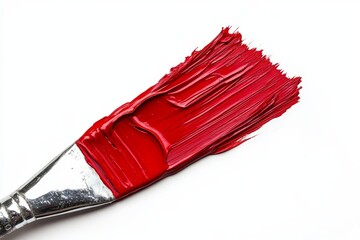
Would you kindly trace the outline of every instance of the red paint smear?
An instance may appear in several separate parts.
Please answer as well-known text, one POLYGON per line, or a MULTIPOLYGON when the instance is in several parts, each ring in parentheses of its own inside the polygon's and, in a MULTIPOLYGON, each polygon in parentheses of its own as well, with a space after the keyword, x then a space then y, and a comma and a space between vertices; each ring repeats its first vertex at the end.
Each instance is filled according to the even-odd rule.
POLYGON ((129 103, 124 104, 108 116, 95 123, 77 142, 87 161, 98 173, 103 181, 112 190, 117 200, 177 171, 199 159, 207 155, 224 152, 244 142, 249 134, 258 129, 269 120, 278 117, 299 100, 299 88, 300 78, 288 78, 259 51, 247 47, 242 41, 241 33, 229 33, 229 28, 224 28, 219 35, 202 50, 196 51, 182 63, 175 67, 155 85, 151 87, 129 103))

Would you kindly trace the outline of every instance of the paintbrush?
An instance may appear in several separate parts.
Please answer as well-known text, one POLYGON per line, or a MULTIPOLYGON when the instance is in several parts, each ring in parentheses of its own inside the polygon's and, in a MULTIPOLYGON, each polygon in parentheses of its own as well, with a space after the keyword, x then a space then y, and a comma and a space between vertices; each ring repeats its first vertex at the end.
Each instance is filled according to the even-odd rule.
POLYGON ((125 197, 167 176, 177 172, 192 163, 208 155, 224 152, 248 140, 248 136, 267 122, 281 115, 299 100, 300 77, 289 78, 260 51, 248 47, 243 41, 240 32, 229 33, 229 28, 224 28, 212 41, 201 50, 195 51, 181 63, 175 67, 156 84, 145 91, 132 101, 121 106, 109 115, 98 121, 73 144, 53 160, 24 185, 0 202, 0 237, 5 236, 28 223, 38 220, 66 213, 108 204, 125 197))

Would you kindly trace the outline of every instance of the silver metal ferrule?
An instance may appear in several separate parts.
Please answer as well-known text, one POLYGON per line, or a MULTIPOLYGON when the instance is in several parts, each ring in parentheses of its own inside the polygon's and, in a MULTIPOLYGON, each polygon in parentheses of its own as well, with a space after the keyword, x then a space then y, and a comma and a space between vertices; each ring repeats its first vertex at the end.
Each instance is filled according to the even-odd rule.
POLYGON ((52 161, 36 175, 25 184, 12 194, 0 201, 0 238, 21 227, 28 223, 40 219, 54 216, 69 212, 80 210, 110 203, 114 201, 115 199, 111 191, 104 184, 93 168, 88 165, 80 149, 74 144, 67 149, 52 161))

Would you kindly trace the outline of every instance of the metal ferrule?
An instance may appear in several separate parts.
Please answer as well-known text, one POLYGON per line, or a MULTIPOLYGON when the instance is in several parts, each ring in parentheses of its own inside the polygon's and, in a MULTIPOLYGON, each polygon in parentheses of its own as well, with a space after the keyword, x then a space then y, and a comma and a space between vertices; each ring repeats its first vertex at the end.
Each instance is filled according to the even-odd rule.
POLYGON ((88 165, 80 149, 74 144, 66 150, 52 161, 36 175, 25 184, 12 194, 0 201, 0 238, 25 225, 36 220, 54 216, 69 212, 76 211, 110 203, 114 201, 115 199, 112 193, 104 184, 93 168, 88 165))

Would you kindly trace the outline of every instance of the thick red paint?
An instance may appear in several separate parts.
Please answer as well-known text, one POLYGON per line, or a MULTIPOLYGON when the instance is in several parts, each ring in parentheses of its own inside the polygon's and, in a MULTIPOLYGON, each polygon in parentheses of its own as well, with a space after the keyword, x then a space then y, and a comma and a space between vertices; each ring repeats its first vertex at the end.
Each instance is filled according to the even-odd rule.
POLYGON ((229 33, 229 29, 225 27, 216 38, 200 51, 195 51, 182 63, 175 67, 156 84, 141 94, 131 102, 125 104, 106 117, 95 123, 77 142, 87 161, 99 174, 104 183, 112 190, 116 198, 119 199, 177 171, 199 159, 207 155, 224 152, 244 142, 249 134, 258 129, 268 121, 281 115, 289 108, 298 101, 300 78, 288 78, 259 51, 247 47, 242 41, 241 33, 229 33))

